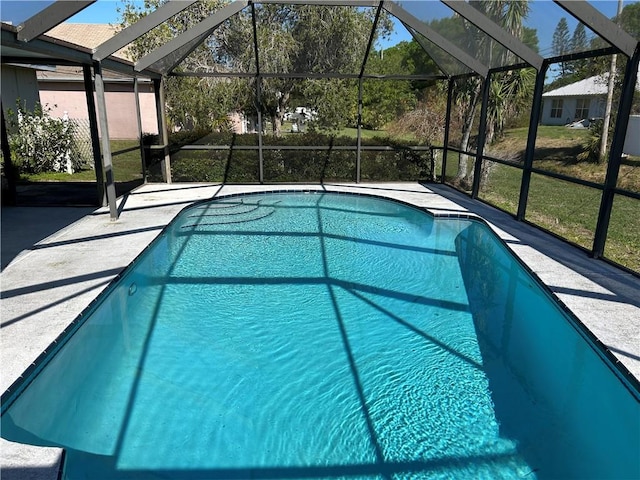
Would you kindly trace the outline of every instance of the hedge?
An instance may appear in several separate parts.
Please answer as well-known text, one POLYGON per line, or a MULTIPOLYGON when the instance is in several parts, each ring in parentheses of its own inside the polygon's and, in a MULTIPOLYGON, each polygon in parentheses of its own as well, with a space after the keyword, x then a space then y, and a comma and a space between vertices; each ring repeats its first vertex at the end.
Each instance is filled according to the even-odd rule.
MULTIPOLYGON (((171 138, 170 149, 172 180, 178 182, 203 182, 254 183, 259 181, 259 150, 240 149, 236 147, 259 145, 257 134, 209 133, 205 135, 199 132, 191 135, 184 133, 171 138), (223 150, 201 150, 183 149, 183 145, 198 145, 231 146, 223 150)), ((289 182, 300 182, 315 183, 329 181, 356 181, 357 150, 342 150, 334 147, 348 146, 356 147, 356 138, 342 136, 336 137, 315 133, 280 136, 263 136, 263 145, 293 147, 316 146, 325 147, 317 150, 275 150, 267 148, 263 150, 263 167, 264 181, 270 183, 289 182)), ((361 146, 389 146, 394 150, 385 151, 361 150, 361 181, 412 181, 430 178, 432 157, 430 150, 415 151, 407 148, 414 145, 400 144, 388 138, 374 138, 361 140, 361 146)), ((163 153, 155 151, 147 173, 151 181, 161 180, 159 162, 163 153)))

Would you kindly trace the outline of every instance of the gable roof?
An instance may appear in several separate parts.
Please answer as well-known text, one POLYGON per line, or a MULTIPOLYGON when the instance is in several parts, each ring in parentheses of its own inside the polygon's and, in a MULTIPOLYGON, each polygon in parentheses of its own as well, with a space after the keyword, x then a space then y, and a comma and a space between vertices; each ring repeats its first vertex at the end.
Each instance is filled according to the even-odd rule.
POLYGON ((578 96, 601 95, 607 95, 607 84, 608 74, 593 76, 550 91, 543 94, 543 97, 555 97, 578 96))
MULTIPOLYGON (((607 95, 609 72, 605 72, 604 74, 593 76, 547 92, 542 95, 544 97, 567 97, 588 96, 607 95)), ((638 75, 636 81, 636 90, 640 90, 640 75, 638 75)))

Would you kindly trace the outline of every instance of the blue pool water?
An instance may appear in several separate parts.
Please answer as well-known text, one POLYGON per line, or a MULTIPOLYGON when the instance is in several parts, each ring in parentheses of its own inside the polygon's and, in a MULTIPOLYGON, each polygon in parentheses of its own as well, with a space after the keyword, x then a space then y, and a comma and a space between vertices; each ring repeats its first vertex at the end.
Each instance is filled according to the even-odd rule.
POLYGON ((640 478, 640 412, 637 387, 609 365, 606 359, 482 223, 467 219, 434 219, 426 213, 399 203, 364 196, 290 193, 236 196, 188 208, 80 320, 75 331, 38 374, 27 376, 22 392, 5 396, 1 436, 14 441, 65 447, 64 479, 357 478, 528 478, 640 478))

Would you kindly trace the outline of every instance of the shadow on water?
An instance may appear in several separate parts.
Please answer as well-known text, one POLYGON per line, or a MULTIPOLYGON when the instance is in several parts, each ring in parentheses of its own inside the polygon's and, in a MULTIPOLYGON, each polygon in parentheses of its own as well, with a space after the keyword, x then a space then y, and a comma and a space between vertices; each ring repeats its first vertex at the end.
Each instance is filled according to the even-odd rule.
MULTIPOLYGON (((318 205, 317 219, 319 254, 322 264, 323 276, 316 278, 237 278, 176 278, 171 276, 176 262, 169 266, 168 281, 160 286, 152 321, 147 331, 137 368, 140 372, 144 370, 154 325, 166 286, 175 283, 208 283, 229 285, 290 284, 306 284, 325 285, 348 363, 348 367, 359 404, 359 412, 367 426, 369 445, 375 457, 374 463, 325 465, 251 466, 235 468, 181 469, 143 469, 119 470, 118 463, 128 430, 141 374, 137 376, 130 391, 129 403, 120 428, 114 455, 104 456, 68 449, 66 457, 67 473, 71 476, 86 472, 80 470, 89 464, 93 470, 87 473, 115 471, 119 479, 139 479, 172 478, 186 480, 227 479, 242 478, 275 479, 353 477, 381 478, 390 479, 400 474, 411 475, 423 475, 441 471, 450 473, 476 465, 488 465, 510 461, 517 455, 513 452, 493 454, 473 454, 454 456, 444 456, 412 461, 396 461, 387 459, 377 432, 377 426, 370 412, 370 405, 361 378, 355 353, 351 344, 336 289, 341 289, 362 300, 371 304, 384 314, 435 345, 479 368, 477 363, 438 341, 367 299, 360 292, 367 292, 408 302, 428 304, 440 304, 441 300, 418 298, 393 290, 341 281, 331 277, 326 243, 326 239, 334 237, 325 233, 322 216, 322 208, 318 205)), ((176 260, 182 255, 187 242, 185 238, 180 236, 181 245, 176 260)), ((456 309, 467 311, 466 305, 455 305, 456 309)), ((317 199, 319 204, 322 200, 322 195, 317 199)), ((347 239, 357 242, 357 238, 347 239)))
MULTIPOLYGON (((482 365, 434 338, 366 297, 362 292, 409 302, 441 306, 468 312, 468 306, 452 302, 442 306, 442 300, 420 297, 395 290, 343 281, 331 277, 326 241, 336 236, 325 231, 321 193, 317 199, 316 208, 318 248, 318 256, 322 264, 322 274, 314 278, 268 278, 258 275, 248 278, 235 277, 185 278, 174 275, 177 263, 184 253, 187 243, 185 236, 176 235, 174 249, 177 253, 168 266, 166 282, 158 284, 151 321, 140 338, 141 352, 136 353, 135 368, 138 373, 129 387, 124 417, 120 419, 119 429, 114 435, 113 455, 104 456, 67 449, 66 464, 70 478, 85 466, 90 465, 93 470, 87 474, 102 474, 109 470, 117 472, 117 478, 142 480, 156 478, 172 478, 188 480, 199 480, 221 478, 325 478, 351 476, 392 478, 396 475, 427 474, 440 471, 452 475, 457 469, 508 462, 517 456, 515 452, 492 454, 471 454, 455 456, 442 456, 414 461, 393 461, 386 457, 369 404, 338 297, 338 290, 344 290, 429 342, 479 369, 484 369, 489 379, 496 413, 505 437, 522 440, 525 449, 533 437, 537 442, 540 438, 529 435, 530 422, 517 423, 514 407, 520 408, 520 399, 526 399, 530 386, 520 384, 521 376, 517 369, 509 369, 506 376, 497 359, 512 347, 511 332, 516 328, 511 321, 516 304, 493 302, 491 310, 484 307, 488 300, 497 298, 500 290, 518 290, 522 281, 509 266, 505 274, 488 261, 492 247, 480 242, 481 248, 475 248, 470 240, 481 234, 474 223, 456 240, 456 248, 462 268, 483 360, 482 365), (366 424, 369 443, 374 459, 371 464, 303 465, 236 468, 179 469, 119 470, 118 463, 132 424, 132 417, 141 380, 149 354, 154 328, 165 292, 173 283, 225 284, 226 285, 307 283, 326 286, 330 302, 338 328, 358 402, 358 412, 366 424), (490 322, 493 317, 506 320, 502 322, 490 322)), ((528 463, 537 467, 539 458, 533 456, 528 463)), ((359 242, 358 238, 340 237, 340 240, 359 242)), ((378 242, 381 248, 392 247, 382 242, 378 242)), ((234 232, 235 235, 245 235, 250 232, 234 232)), ((188 369, 184 369, 185 379, 189 374, 188 369)), ((451 252, 440 252, 449 256, 451 252)))
MULTIPOLYGON (((539 252, 577 272, 611 292, 609 296, 602 299, 634 305, 640 308, 640 298, 637 294, 637 279, 630 273, 625 273, 621 270, 601 260, 592 258, 585 252, 535 227, 523 222, 517 222, 511 215, 489 205, 470 198, 462 193, 447 186, 432 184, 424 184, 439 195, 452 201, 498 226, 502 230, 518 239, 516 242, 507 242, 529 245, 539 252)), ((576 297, 597 298, 602 298, 602 294, 595 292, 591 288, 582 290, 564 291, 576 297)), ((558 293, 563 293, 563 289, 557 289, 558 293)))
POLYGON ((426 475, 443 472, 450 472, 470 466, 506 462, 514 456, 509 454, 470 455, 464 457, 442 458, 420 461, 395 462, 391 461, 372 464, 352 464, 321 466, 288 466, 204 469, 118 470, 114 457, 99 457, 69 450, 66 456, 80 463, 86 458, 93 463, 98 462, 100 469, 96 472, 117 471, 118 480, 146 480, 169 479, 192 480, 237 479, 299 479, 342 478, 346 477, 359 478, 394 478, 398 475, 426 475))

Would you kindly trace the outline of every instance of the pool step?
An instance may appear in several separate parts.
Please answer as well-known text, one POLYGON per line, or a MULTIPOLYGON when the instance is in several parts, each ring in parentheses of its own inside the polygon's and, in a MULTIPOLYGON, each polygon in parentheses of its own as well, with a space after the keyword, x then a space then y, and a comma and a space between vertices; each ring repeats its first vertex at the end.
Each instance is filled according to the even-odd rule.
POLYGON ((188 216, 187 218, 201 220, 181 226, 182 229, 205 226, 244 223, 256 221, 267 217, 273 214, 276 210, 272 206, 280 202, 275 202, 268 204, 262 204, 260 199, 256 203, 234 202, 222 202, 195 209, 201 211, 188 216))

